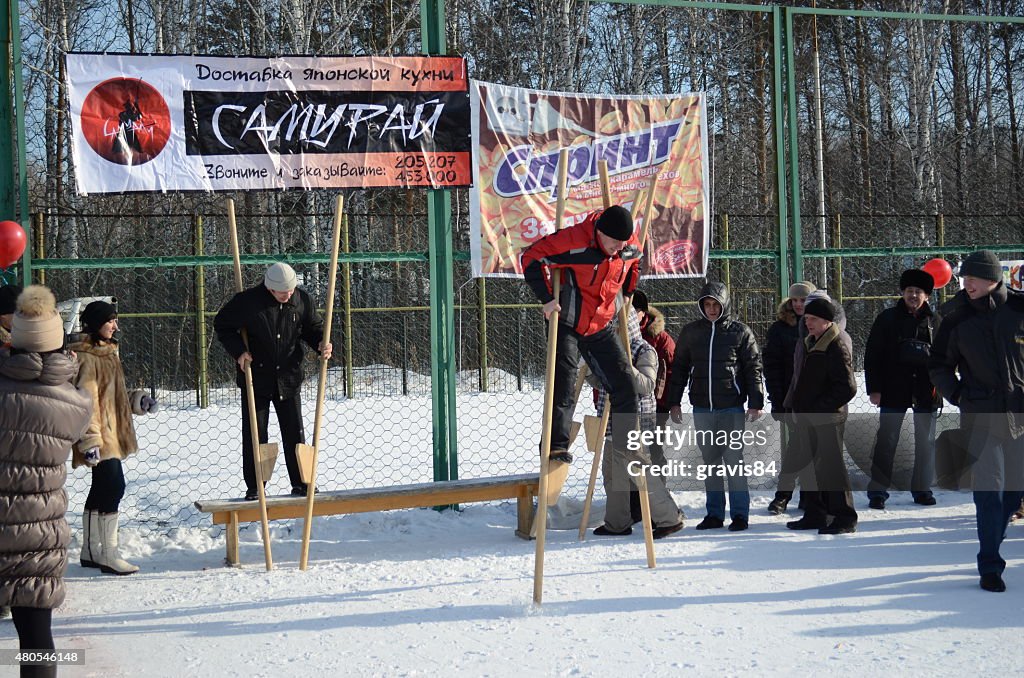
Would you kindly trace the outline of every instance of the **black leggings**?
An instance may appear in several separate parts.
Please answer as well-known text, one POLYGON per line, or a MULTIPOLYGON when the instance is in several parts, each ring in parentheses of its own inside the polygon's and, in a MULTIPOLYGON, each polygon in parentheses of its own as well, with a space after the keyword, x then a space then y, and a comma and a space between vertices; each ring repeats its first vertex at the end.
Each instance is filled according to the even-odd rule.
MULTIPOLYGON (((55 649, 51 628, 52 610, 48 609, 25 607, 12 607, 11 611, 13 622, 19 635, 19 646, 22 651, 35 650, 51 650, 55 649)), ((20 671, 20 678, 40 678, 52 676, 56 676, 56 666, 28 665, 22 665, 20 671)))
POLYGON ((102 461, 92 469, 92 484, 85 503, 85 509, 97 511, 101 513, 114 513, 118 512, 120 502, 124 495, 126 486, 121 459, 114 458, 102 461))

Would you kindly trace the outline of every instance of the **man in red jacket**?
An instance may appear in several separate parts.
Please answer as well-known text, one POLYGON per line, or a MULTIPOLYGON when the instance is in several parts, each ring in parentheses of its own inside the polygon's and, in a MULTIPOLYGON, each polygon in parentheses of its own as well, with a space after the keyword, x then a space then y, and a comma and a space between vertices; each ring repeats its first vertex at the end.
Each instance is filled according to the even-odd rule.
MULTIPOLYGON (((570 430, 575 403, 574 387, 580 355, 610 395, 612 415, 637 416, 637 397, 630 360, 612 322, 617 313, 619 292, 629 296, 634 290, 638 279, 640 250, 629 211, 617 205, 590 215, 581 222, 540 239, 521 254, 525 280, 542 304, 546 319, 555 311, 560 311, 557 341, 550 459, 567 462, 573 460, 569 452, 570 430), (562 271, 560 298, 554 299, 550 276, 551 268, 562 271)), ((615 423, 613 445, 619 449, 625 449, 627 434, 637 426, 629 426, 615 423)))

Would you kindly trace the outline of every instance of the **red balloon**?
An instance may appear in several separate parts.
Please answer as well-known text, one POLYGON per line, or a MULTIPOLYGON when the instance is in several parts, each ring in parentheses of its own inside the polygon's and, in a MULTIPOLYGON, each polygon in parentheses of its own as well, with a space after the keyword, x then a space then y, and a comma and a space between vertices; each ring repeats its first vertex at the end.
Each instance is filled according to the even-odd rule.
POLYGON ((941 288, 950 282, 953 276, 951 265, 943 259, 939 258, 934 258, 924 264, 921 269, 931 275, 934 281, 935 288, 941 288))
POLYGON ((8 268, 20 259, 26 247, 26 235, 20 224, 10 220, 0 222, 0 268, 8 268))

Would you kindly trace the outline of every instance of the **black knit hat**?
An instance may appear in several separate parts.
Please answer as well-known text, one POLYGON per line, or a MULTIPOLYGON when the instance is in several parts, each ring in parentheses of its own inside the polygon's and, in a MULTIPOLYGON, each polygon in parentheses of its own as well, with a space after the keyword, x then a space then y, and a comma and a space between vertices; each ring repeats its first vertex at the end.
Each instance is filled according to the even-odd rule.
POLYGON ((917 287, 924 291, 927 295, 931 294, 934 288, 934 279, 931 274, 926 271, 919 269, 908 269, 902 273, 899 283, 899 287, 902 292, 908 287, 917 287))
POLYGON ((804 306, 804 315, 811 315, 831 322, 835 320, 836 310, 834 305, 825 299, 821 298, 815 298, 804 306))
POLYGON ((12 314, 16 312, 16 302, 18 297, 22 291, 22 287, 15 285, 0 286, 0 315, 12 314))
POLYGON ((623 241, 627 241, 632 237, 634 228, 632 217, 629 211, 623 207, 618 205, 613 205, 604 211, 598 218, 596 222, 596 226, 597 230, 616 240, 623 241))
POLYGON ((963 261, 960 267, 959 273, 960 277, 971 276, 994 282, 1003 281, 1002 265, 997 255, 989 250, 978 250, 968 255, 963 261))
POLYGON ((117 317, 117 308, 113 304, 100 300, 89 303, 81 314, 81 320, 83 327, 83 331, 95 333, 107 322, 117 317))
POLYGON ((642 312, 647 313, 649 309, 649 301, 647 295, 641 290, 638 289, 634 291, 632 298, 632 305, 635 310, 642 312))

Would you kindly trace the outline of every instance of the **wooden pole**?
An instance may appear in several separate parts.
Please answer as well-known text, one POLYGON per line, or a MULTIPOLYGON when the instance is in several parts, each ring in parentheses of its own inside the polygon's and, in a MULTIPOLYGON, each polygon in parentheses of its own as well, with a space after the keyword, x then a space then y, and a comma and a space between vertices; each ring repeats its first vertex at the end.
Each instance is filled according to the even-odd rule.
MULTIPOLYGON (((538 492, 538 507, 535 519, 536 525, 536 544, 533 601, 537 606, 542 605, 545 537, 546 532, 547 492, 553 410, 554 387, 559 311, 555 310, 549 317, 545 391, 541 453, 540 485, 538 492)), ((562 149, 559 155, 557 183, 558 189, 555 217, 555 230, 558 231, 563 221, 566 197, 568 156, 568 149, 562 149)), ((552 284, 554 299, 558 300, 560 295, 561 275, 560 269, 553 269, 552 274, 552 284)))
MULTIPOLYGON (((273 563, 267 511, 258 427, 256 413, 251 365, 247 362, 243 370, 245 378, 251 437, 261 522, 261 528, 265 554, 266 570, 273 570, 273 563)), ((229 198, 226 201, 234 266, 235 285, 238 292, 243 292, 243 286, 235 212, 233 199, 229 198)), ((244 327, 240 333, 247 353, 249 349, 247 333, 244 327)))
MULTIPOLYGON (((325 388, 327 380, 328 360, 320 353, 320 370, 312 446, 312 460, 310 476, 307 485, 307 501, 300 560, 300 569, 305 571, 307 567, 313 515, 315 489, 321 425, 325 398, 325 388)), ((344 201, 342 194, 337 196, 332 241, 331 258, 322 345, 330 344, 338 258, 344 201)))

